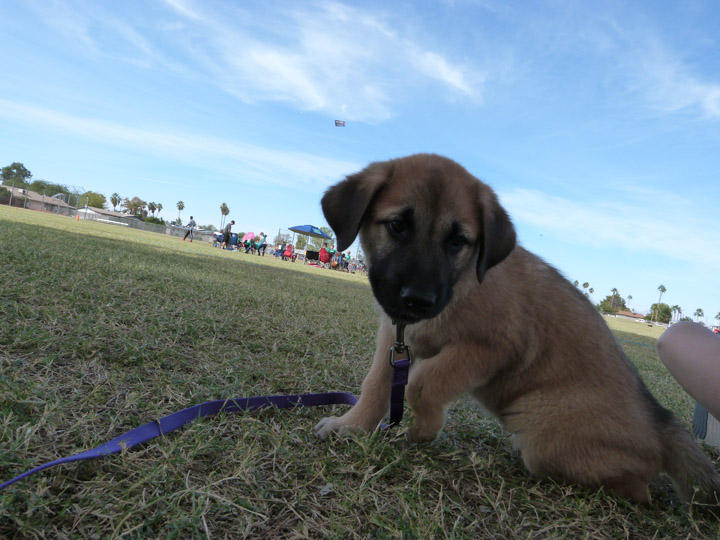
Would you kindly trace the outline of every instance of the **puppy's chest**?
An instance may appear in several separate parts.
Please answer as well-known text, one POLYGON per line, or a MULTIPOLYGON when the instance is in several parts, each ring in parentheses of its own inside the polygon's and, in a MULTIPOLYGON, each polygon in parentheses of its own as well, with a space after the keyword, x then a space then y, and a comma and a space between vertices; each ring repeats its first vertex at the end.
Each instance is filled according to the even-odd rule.
POLYGON ((415 330, 411 331, 406 331, 406 343, 410 348, 411 353, 414 359, 419 360, 426 359, 437 355, 442 349, 445 344, 445 340, 440 336, 434 335, 434 333, 420 330, 415 330))

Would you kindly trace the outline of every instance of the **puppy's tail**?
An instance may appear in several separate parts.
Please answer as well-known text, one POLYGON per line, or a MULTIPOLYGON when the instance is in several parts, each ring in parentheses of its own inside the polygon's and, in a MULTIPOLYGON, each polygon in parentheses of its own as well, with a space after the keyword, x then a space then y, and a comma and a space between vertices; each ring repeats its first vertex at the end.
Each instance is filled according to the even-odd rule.
POLYGON ((664 470, 671 476, 679 493, 686 502, 720 506, 720 476, 711 462, 700 447, 687 430, 680 426, 674 418, 666 419, 660 431, 663 443, 663 460, 664 470))

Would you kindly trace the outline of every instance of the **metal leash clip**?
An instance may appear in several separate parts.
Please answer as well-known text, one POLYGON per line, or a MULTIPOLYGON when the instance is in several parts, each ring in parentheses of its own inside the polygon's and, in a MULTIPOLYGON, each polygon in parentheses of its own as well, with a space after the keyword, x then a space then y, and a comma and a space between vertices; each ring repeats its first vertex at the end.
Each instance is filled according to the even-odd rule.
POLYGON ((396 361, 407 360, 410 364, 412 361, 409 347, 404 342, 404 331, 405 325, 393 322, 396 327, 396 342, 390 349, 390 365, 395 367, 396 361))

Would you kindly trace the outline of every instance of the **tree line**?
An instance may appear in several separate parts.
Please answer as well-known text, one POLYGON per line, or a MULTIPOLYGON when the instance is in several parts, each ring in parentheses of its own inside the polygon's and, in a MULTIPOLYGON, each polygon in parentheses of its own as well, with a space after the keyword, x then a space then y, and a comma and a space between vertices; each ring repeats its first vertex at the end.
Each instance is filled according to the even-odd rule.
MULTIPOLYGON (((683 309, 678 305, 670 305, 662 302, 662 296, 668 290, 662 283, 657 289, 660 293, 658 302, 652 304, 649 310, 645 315, 645 319, 654 322, 658 322, 667 324, 671 322, 686 321, 694 321, 703 324, 705 323, 699 319, 705 317, 705 311, 701 308, 695 309, 692 313, 692 317, 688 314, 684 314, 683 309)), ((609 294, 595 306, 603 313, 615 314, 621 311, 629 311, 633 313, 635 311, 628 307, 628 303, 633 297, 629 294, 625 299, 621 296, 617 288, 612 288, 609 294)), ((593 290, 591 287, 588 291, 589 284, 585 282, 582 287, 586 290, 585 296, 589 297, 593 290)), ((720 321, 720 311, 715 315, 714 319, 720 321)), ((575 280, 574 285, 579 288, 579 282, 575 280)))
MULTIPOLYGON (((66 185, 33 178, 32 172, 25 167, 23 163, 15 162, 0 169, 2 185, 31 191, 51 197, 61 194, 63 199, 70 205, 74 204, 76 208, 87 206, 109 210, 112 204, 112 211, 117 211, 119 207, 128 213, 150 223, 167 224, 160 214, 164 207, 162 203, 150 201, 148 202, 137 196, 123 197, 116 192, 111 195, 109 199, 103 194, 92 191, 77 193, 70 190, 66 185)), ((8 204, 10 199, 10 191, 0 186, 0 204, 8 204)), ((179 211, 178 218, 169 223, 181 224, 180 212, 184 209, 184 203, 180 200, 177 205, 179 211)), ((204 228, 215 229, 211 225, 204 228)))
MULTIPOLYGON (((32 173, 21 163, 15 162, 10 165, 6 166, 1 169, 0 175, 2 179, 2 185, 35 192, 50 197, 61 195, 63 200, 70 204, 74 202, 77 207, 85 201, 89 201, 88 206, 104 207, 105 201, 105 196, 101 194, 91 191, 87 191, 83 193, 77 193, 73 192, 65 185, 40 179, 33 179, 32 173)), ((0 194, 0 203, 7 204, 9 199, 10 191, 2 187, 0 194)))

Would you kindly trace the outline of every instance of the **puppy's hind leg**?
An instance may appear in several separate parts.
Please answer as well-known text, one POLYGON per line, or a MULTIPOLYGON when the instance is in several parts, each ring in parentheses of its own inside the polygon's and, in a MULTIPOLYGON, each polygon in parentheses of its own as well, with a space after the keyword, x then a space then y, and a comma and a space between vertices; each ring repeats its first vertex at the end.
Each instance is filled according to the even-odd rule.
POLYGON ((658 449, 648 446, 641 448, 619 438, 603 440, 596 435, 582 431, 561 433, 555 430, 551 430, 536 435, 531 442, 521 435, 515 439, 527 469, 535 476, 552 478, 556 480, 597 489, 601 487, 609 491, 638 503, 650 503, 648 485, 660 469, 660 455, 658 449))
POLYGON ((650 481, 634 476, 622 476, 614 478, 606 478, 600 483, 604 488, 620 496, 640 504, 651 504, 648 487, 650 481))
POLYGON ((384 318, 382 322, 378 333, 376 351, 371 367, 362 384, 359 400, 348 412, 339 417, 325 417, 313 429, 313 434, 326 441, 332 434, 340 434, 350 431, 372 431, 376 429, 389 410, 392 375, 392 368, 389 362, 390 349, 394 342, 394 335, 390 321, 384 318))

